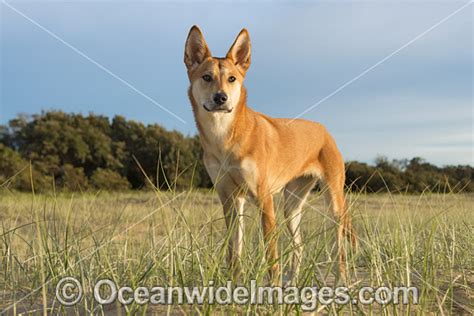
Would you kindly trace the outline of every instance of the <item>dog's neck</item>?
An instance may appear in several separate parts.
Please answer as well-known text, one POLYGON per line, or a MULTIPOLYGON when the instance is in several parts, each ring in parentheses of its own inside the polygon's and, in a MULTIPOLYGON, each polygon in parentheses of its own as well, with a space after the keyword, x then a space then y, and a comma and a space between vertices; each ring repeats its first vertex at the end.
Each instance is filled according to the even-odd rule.
POLYGON ((192 95, 191 91, 189 91, 189 97, 191 102, 196 123, 200 136, 201 143, 205 152, 209 147, 213 147, 217 146, 225 150, 232 141, 234 139, 239 138, 240 134, 248 132, 244 128, 249 113, 249 109, 246 104, 246 91, 245 87, 242 87, 241 94, 238 102, 231 113, 208 112, 200 105, 196 102, 192 95))

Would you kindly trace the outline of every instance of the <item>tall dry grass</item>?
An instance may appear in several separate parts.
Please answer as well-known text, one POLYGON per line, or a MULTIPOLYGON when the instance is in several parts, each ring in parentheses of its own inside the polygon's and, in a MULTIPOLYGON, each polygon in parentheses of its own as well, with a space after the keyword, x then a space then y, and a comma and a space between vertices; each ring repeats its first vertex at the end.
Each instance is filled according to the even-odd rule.
MULTIPOLYGON (((63 276, 73 276, 79 279, 86 289, 92 289, 98 279, 111 278, 119 285, 140 286, 192 286, 207 285, 210 280, 223 284, 230 278, 225 255, 227 235, 219 201, 215 193, 201 190, 162 192, 158 191, 114 193, 100 192, 39 195, 5 191, 0 192, 0 309, 9 314, 28 312, 34 313, 107 314, 163 313, 178 314, 208 314, 216 312, 245 313, 301 313, 300 306, 270 305, 194 305, 170 306, 114 305, 100 306, 93 300, 90 290, 86 291, 84 299, 75 307, 63 308, 54 297, 55 285, 63 276)), ((417 286, 420 291, 420 302, 416 305, 331 305, 317 307, 320 312, 334 314, 468 314, 473 312, 474 255, 474 195, 426 192, 420 195, 396 194, 349 194, 348 199, 359 238, 359 249, 348 256, 350 280, 346 284, 354 291, 364 285, 379 286, 417 286)), ((337 264, 334 220, 319 193, 313 193, 305 207, 302 228, 305 247, 299 282, 300 286, 331 286, 342 285, 337 276, 337 264)), ((262 242, 259 211, 249 203, 245 212, 245 235, 242 262, 245 270, 240 283, 246 284, 254 278, 261 284, 266 284, 268 266, 264 259, 265 246, 262 242)), ((282 196, 276 196, 279 227, 280 261, 284 270, 289 270, 291 247, 282 215, 282 196)))

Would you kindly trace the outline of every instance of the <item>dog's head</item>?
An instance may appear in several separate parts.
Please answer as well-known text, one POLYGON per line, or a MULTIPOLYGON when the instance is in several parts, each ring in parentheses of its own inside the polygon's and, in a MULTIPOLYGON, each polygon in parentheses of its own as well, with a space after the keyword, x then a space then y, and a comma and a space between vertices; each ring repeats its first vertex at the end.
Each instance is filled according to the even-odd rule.
POLYGON ((213 57, 200 30, 197 26, 193 26, 190 31, 185 46, 184 61, 188 71, 188 75, 191 84, 190 93, 196 104, 194 105, 212 113, 230 113, 238 106, 242 93, 243 82, 245 77, 246 72, 250 65, 251 51, 250 37, 246 29, 242 30, 229 50, 225 58, 219 58, 213 57))

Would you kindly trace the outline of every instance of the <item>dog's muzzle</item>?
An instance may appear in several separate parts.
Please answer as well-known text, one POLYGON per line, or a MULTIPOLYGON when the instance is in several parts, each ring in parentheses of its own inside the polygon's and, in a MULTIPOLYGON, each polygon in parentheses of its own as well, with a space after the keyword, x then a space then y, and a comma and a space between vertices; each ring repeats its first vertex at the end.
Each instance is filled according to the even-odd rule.
POLYGON ((204 109, 209 112, 215 112, 228 113, 232 112, 233 109, 232 108, 228 108, 225 106, 220 106, 215 104, 211 106, 213 107, 208 107, 208 105, 204 104, 203 105, 204 109))

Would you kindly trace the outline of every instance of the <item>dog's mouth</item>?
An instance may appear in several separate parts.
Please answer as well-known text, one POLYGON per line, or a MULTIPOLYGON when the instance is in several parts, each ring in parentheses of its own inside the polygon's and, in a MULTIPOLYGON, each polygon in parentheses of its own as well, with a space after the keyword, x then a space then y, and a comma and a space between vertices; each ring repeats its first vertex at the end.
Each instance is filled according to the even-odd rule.
POLYGON ((233 108, 228 109, 230 108, 220 107, 214 107, 213 109, 209 109, 206 105, 207 104, 203 104, 204 109, 209 112, 227 113, 231 113, 233 109, 233 108))

